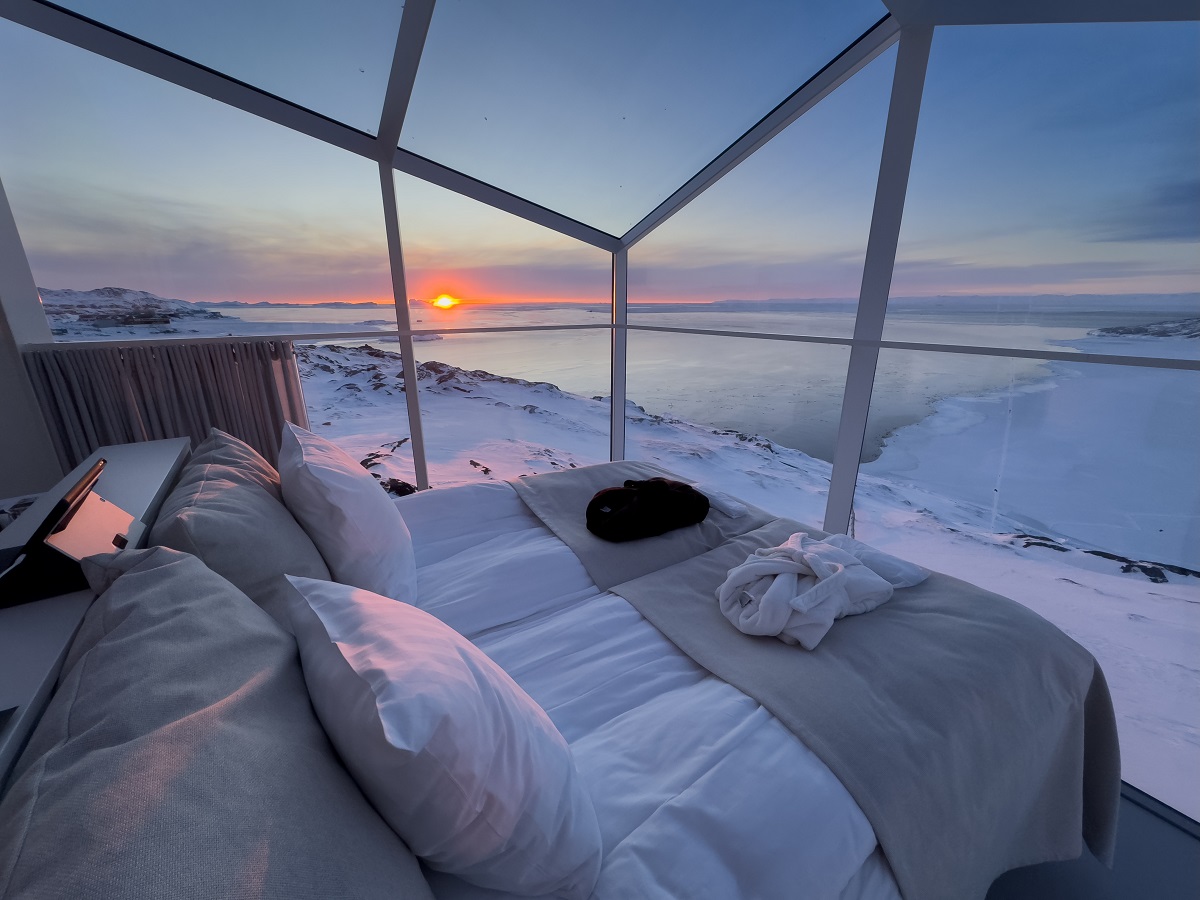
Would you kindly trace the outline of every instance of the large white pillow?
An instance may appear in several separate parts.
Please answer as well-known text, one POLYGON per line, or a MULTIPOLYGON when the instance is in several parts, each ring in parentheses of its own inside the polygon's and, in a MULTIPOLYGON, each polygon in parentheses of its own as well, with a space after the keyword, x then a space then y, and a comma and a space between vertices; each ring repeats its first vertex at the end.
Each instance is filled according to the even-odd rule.
POLYGON ((440 621, 417 608, 341 584, 289 576, 295 591, 289 598, 288 609, 313 707, 350 772, 384 819, 428 865, 484 887, 526 895, 551 894, 565 898, 587 898, 596 884, 602 857, 602 839, 591 798, 577 773, 567 744, 543 710, 509 676, 477 648, 440 621))
POLYGON ((398 509, 376 480, 357 462, 331 442, 288 422, 283 429, 278 465, 284 503, 318 548, 336 581, 412 603, 416 594, 416 565, 411 535, 398 509))

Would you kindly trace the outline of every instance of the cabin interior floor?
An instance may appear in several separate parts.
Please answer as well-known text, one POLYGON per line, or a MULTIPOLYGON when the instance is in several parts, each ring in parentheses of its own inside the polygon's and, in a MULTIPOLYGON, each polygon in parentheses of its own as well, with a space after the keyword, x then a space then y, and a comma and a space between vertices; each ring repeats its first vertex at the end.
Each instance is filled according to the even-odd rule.
POLYGON ((1120 803, 1117 844, 1113 868, 1109 870, 1086 850, 1081 858, 1070 862, 1041 864, 1012 871, 997 879, 987 894, 987 900, 1194 900, 1200 896, 1200 825, 1132 787, 1124 784, 1120 803))

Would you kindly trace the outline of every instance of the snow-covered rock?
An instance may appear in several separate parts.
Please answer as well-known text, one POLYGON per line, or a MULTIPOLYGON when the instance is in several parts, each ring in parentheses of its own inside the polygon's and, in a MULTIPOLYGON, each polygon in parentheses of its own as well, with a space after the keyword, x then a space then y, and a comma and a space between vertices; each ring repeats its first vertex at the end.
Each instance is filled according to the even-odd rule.
POLYGON ((1091 331, 1088 335, 1099 336, 1130 336, 1161 337, 1179 337, 1200 339, 1200 317, 1192 317, 1183 319, 1138 325, 1114 326, 1102 328, 1091 331))

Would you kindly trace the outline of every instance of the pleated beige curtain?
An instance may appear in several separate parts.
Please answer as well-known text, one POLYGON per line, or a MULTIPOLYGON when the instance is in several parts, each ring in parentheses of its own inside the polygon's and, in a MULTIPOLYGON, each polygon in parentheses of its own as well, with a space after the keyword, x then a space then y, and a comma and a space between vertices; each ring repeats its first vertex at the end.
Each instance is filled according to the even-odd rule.
POLYGON ((245 440, 274 464, 277 457, 280 431, 285 420, 308 427, 293 346, 288 340, 221 341, 217 342, 76 346, 25 351, 23 358, 64 468, 70 470, 99 446, 188 435, 196 445, 214 426, 245 440))

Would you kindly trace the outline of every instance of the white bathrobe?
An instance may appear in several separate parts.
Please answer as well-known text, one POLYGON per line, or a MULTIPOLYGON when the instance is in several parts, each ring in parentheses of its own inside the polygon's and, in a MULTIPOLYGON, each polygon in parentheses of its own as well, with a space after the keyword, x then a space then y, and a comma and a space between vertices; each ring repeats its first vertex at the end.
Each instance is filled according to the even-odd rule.
POLYGON ((844 535, 832 535, 821 541, 799 532, 777 547, 760 549, 731 571, 716 593, 723 613, 742 632, 755 635, 772 635, 789 644, 799 644, 812 651, 839 617, 871 611, 889 599, 894 589, 917 585, 928 576, 928 571, 877 550, 844 535))

